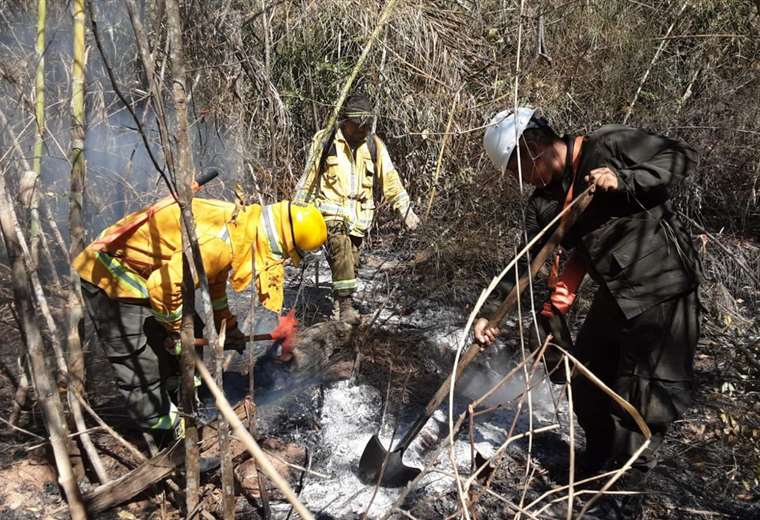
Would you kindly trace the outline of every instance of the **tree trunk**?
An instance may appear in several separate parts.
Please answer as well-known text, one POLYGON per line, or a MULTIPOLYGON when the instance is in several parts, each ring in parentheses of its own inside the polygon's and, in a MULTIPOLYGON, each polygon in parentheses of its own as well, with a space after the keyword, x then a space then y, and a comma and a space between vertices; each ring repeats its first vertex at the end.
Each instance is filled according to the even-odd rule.
POLYGON ((191 186, 194 176, 194 169, 189 140, 186 78, 182 42, 182 28, 178 4, 175 0, 165 0, 169 39, 171 50, 173 97, 176 116, 176 167, 175 176, 182 218, 181 222, 183 251, 182 316, 181 334, 182 352, 182 407, 186 425, 186 507, 188 513, 194 511, 199 501, 199 484, 200 480, 199 463, 198 434, 194 411, 194 298, 196 274, 193 259, 193 244, 197 244, 195 233, 192 211, 192 190, 191 186))

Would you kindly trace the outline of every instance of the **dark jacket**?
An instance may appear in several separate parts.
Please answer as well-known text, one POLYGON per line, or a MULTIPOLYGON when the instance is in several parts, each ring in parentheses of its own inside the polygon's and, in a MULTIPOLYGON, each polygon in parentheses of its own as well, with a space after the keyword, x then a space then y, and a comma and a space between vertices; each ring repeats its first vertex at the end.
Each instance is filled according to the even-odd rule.
MULTIPOLYGON (((687 234, 671 209, 669 203, 671 185, 685 177, 696 162, 695 151, 680 141, 619 125, 607 125, 587 136, 583 143, 578 170, 575 179, 574 195, 578 196, 588 186, 585 177, 594 168, 608 167, 617 174, 621 187, 618 192, 597 192, 589 206, 579 220, 568 233, 562 245, 566 249, 576 248, 584 260, 589 274, 598 282, 606 286, 627 318, 632 318, 661 302, 694 289, 699 280, 699 260, 687 234)), ((561 179, 534 191, 529 201, 526 216, 526 230, 529 239, 537 234, 560 210, 573 177, 571 160, 574 138, 569 137, 565 171, 561 179)), ((544 244, 540 243, 533 249, 534 254, 544 244)), ((505 294, 505 286, 499 293, 505 294)))

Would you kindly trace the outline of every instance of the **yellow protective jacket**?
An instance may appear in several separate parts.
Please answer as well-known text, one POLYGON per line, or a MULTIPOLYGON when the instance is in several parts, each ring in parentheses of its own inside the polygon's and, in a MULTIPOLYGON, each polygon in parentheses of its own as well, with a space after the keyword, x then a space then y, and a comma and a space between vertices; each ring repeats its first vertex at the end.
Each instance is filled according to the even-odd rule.
MULTIPOLYGON (((350 235, 362 237, 371 225, 375 209, 373 190, 374 183, 379 182, 385 197, 394 208, 404 216, 409 208, 410 200, 383 142, 375 136, 377 161, 373 163, 366 141, 357 148, 355 156, 339 128, 335 135, 334 147, 330 146, 330 150, 324 161, 324 168, 320 178, 318 174, 319 164, 315 164, 313 168, 302 177, 297 185, 294 200, 301 203, 312 202, 317 206, 327 222, 339 220, 346 222, 350 235)), ((320 141, 328 130, 324 128, 314 136, 309 155, 317 153, 320 148, 320 141)))
MULTIPOLYGON (((284 263, 294 248, 289 230, 287 202, 281 202, 268 206, 252 205, 237 209, 234 204, 218 200, 192 199, 201 256, 209 283, 216 327, 226 318, 230 327, 236 321, 228 306, 226 291, 228 276, 234 290, 241 291, 252 282, 252 246, 255 241, 256 286, 259 299, 266 308, 279 313, 283 303, 284 263)), ((143 224, 100 250, 93 243, 74 259, 73 265, 82 279, 100 287, 111 298, 142 302, 151 307, 154 316, 171 332, 179 331, 182 312, 182 256, 179 206, 173 204, 156 212, 143 224)), ((142 210, 125 217, 103 232, 102 236, 146 211, 142 210)))

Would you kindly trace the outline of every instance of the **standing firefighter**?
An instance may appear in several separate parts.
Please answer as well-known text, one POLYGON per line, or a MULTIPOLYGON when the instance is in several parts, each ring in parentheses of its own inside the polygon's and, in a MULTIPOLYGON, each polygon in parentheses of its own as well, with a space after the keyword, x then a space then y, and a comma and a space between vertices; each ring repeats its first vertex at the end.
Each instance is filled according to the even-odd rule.
POLYGON ((328 234, 327 244, 328 260, 332 274, 334 296, 338 303, 340 319, 353 325, 358 324, 360 316, 353 306, 353 295, 357 287, 357 272, 359 261, 359 248, 365 234, 372 222, 375 208, 373 188, 377 181, 380 185, 385 197, 402 218, 409 229, 415 230, 420 221, 411 208, 409 197, 393 164, 386 147, 379 137, 370 133, 372 117, 372 107, 367 95, 354 95, 349 98, 343 108, 337 129, 323 129, 313 137, 310 155, 321 153, 321 159, 298 183, 295 200, 302 202, 314 201, 327 222, 328 234), (324 147, 320 143, 327 137, 324 147))
MULTIPOLYGON (((588 135, 559 137, 531 108, 519 108, 516 113, 504 111, 493 119, 485 135, 485 149, 496 167, 518 176, 518 159, 523 180, 535 186, 526 211, 527 236, 532 238, 575 197, 592 184, 595 193, 589 206, 568 232, 562 246, 572 252, 561 273, 550 286, 554 289, 541 311, 539 321, 593 373, 636 408, 652 430, 652 442, 627 475, 625 487, 642 487, 644 475, 656 464, 654 456, 669 426, 690 405, 693 388, 693 359, 699 332, 699 311, 697 297, 700 264, 688 236, 671 210, 669 201, 672 184, 685 177, 695 162, 695 152, 682 142, 621 125, 607 125, 588 135), (561 318, 573 304, 578 286, 587 273, 600 285, 573 347, 561 318), (519 138, 519 159, 514 145, 519 138)), ((586 435, 585 472, 592 473, 620 467, 645 441, 631 417, 588 379, 576 372, 571 383, 577 418, 586 435)), ((474 327, 476 339, 489 344, 499 331, 480 318, 474 327)), ((604 504, 625 516, 633 516, 640 506, 637 499, 604 504)))
MULTIPOLYGON (((131 416, 138 427, 150 431, 162 442, 181 436, 183 423, 171 398, 170 381, 178 376, 179 336, 182 308, 182 274, 183 264, 179 206, 171 203, 155 211, 156 207, 132 213, 107 229, 75 259, 73 264, 80 276, 86 308, 116 376, 116 381, 131 416)), ((201 256, 208 279, 216 327, 220 327, 223 319, 227 322, 226 347, 241 349, 245 340, 228 305, 226 291, 228 277, 234 290, 242 291, 252 282, 255 259, 256 288, 261 304, 278 313, 283 304, 284 262, 289 258, 296 264, 305 252, 319 249, 326 239, 326 223, 314 206, 302 206, 285 201, 267 206, 252 205, 243 207, 217 200, 193 199, 193 206, 201 256)), ((196 337, 204 327, 196 316, 196 337)))

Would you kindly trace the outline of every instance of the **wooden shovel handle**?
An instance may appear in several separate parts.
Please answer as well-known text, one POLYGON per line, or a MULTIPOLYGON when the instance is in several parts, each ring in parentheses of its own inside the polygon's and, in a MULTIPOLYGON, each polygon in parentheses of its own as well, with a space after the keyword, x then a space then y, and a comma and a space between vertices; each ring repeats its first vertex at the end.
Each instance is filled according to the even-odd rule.
MULTIPOLYGON (((589 204, 592 198, 591 188, 587 188, 578 198, 577 202, 572 206, 566 217, 561 219, 559 225, 539 252, 533 259, 530 266, 530 276, 534 277, 538 272, 550 255, 563 239, 568 230, 572 227, 589 204)), ((529 277, 527 272, 520 279, 500 305, 495 314, 489 321, 489 326, 498 327, 506 316, 513 308, 521 294, 528 285, 529 277)), ((457 365, 456 378, 459 379, 464 370, 481 350, 485 350, 488 345, 483 345, 476 341, 469 347, 461 357, 457 365)), ((441 404, 449 392, 451 381, 451 375, 448 376, 426 407, 426 412, 430 417, 441 404)))
MULTIPOLYGON (((265 334, 257 334, 252 337, 253 341, 267 341, 273 339, 270 333, 265 334)), ((194 342, 195 346, 207 346, 209 343, 208 339, 204 338, 195 338, 194 342)), ((251 340, 251 336, 245 336, 244 338, 246 342, 251 340)))

